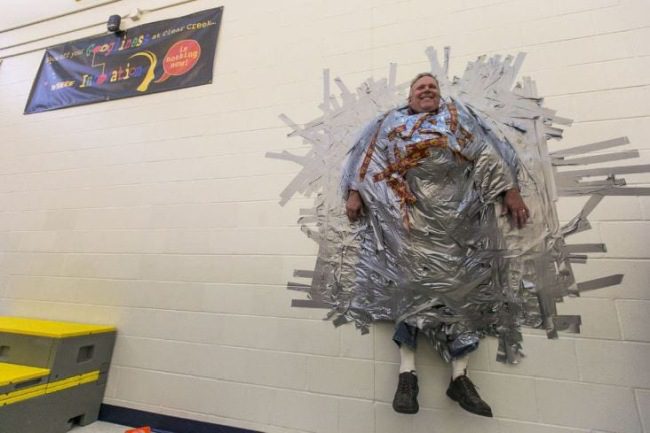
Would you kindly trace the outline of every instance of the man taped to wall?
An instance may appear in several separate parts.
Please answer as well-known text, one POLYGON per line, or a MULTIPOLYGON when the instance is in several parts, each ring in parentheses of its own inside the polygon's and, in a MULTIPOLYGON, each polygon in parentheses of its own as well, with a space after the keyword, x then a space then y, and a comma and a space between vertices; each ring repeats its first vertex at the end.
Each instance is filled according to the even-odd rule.
MULTIPOLYGON (((544 106, 531 79, 515 82, 525 56, 481 58, 469 64, 460 78, 448 79, 448 49, 441 65, 434 49, 428 48, 431 70, 403 84, 396 84, 396 65, 391 65, 388 79, 367 79, 352 93, 339 78, 333 81, 340 88, 340 99, 331 94, 329 72, 325 70, 322 116, 300 126, 282 114, 281 118, 312 148, 306 155, 296 156, 286 153, 266 155, 299 163, 304 167, 282 193, 281 205, 298 193, 314 197, 314 207, 302 210, 299 222, 304 233, 320 245, 313 270, 296 270, 288 288, 308 293, 308 299, 293 299, 294 307, 329 308, 328 318, 337 326, 351 322, 365 334, 374 321, 389 321, 395 324, 394 340, 401 346, 400 380, 394 401, 396 411, 411 413, 417 412, 417 386, 412 352, 418 332, 430 341, 444 360, 452 363, 452 380, 446 393, 464 408, 480 415, 491 416, 491 409, 480 397, 465 374, 466 355, 476 348, 481 337, 489 334, 498 338, 497 361, 517 364, 523 356, 521 326, 545 329, 548 338, 557 338, 559 331, 579 333, 581 320, 579 315, 559 314, 555 305, 564 297, 621 283, 620 273, 577 283, 571 263, 584 263, 588 257, 564 241, 569 236, 589 229, 588 216, 606 195, 649 194, 648 188, 626 188, 620 174, 648 171, 646 166, 602 167, 589 170, 557 170, 561 166, 578 166, 607 161, 607 155, 588 155, 628 143, 624 136, 554 152, 548 151, 547 140, 561 138, 563 130, 555 126, 572 123, 544 106), (556 208, 558 196, 589 196, 581 212, 563 226, 559 221, 556 208), (590 182, 594 175, 605 179, 590 182)), ((614 153, 611 160, 621 159, 614 153)))

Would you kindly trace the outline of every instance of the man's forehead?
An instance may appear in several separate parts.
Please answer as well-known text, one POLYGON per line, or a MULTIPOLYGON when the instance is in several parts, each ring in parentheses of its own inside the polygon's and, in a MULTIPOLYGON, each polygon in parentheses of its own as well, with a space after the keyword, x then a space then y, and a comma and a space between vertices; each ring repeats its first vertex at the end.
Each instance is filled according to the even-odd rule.
POLYGON ((428 75, 424 75, 424 76, 419 77, 413 81, 411 87, 413 87, 417 84, 424 80, 431 81, 437 84, 438 83, 436 79, 433 77, 428 75))
POLYGON ((439 86, 437 78, 432 76, 427 73, 423 73, 415 76, 411 82, 411 87, 409 87, 409 92, 413 91, 414 86, 424 79, 427 78, 434 81, 433 82, 437 85, 435 86, 439 86))

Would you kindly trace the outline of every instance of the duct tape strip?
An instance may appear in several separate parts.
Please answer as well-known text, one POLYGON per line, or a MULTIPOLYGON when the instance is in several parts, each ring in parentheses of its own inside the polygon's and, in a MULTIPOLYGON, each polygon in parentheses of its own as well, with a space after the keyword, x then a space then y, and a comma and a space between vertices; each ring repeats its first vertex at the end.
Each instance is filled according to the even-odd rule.
POLYGON ((321 233, 318 229, 315 230, 312 228, 303 225, 299 228, 304 234, 314 241, 318 243, 322 242, 324 235, 325 234, 321 233))
POLYGON ((553 322, 555 329, 559 331, 563 331, 571 333, 580 333, 581 316, 577 315, 557 315, 553 317, 553 322))
POLYGON ((554 159, 552 163, 555 166, 564 166, 583 165, 606 162, 635 158, 639 157, 640 155, 639 151, 635 150, 619 152, 614 153, 567 159, 560 157, 562 159, 554 159))
POLYGON ((561 233, 565 238, 572 235, 585 231, 590 230, 592 227, 589 221, 585 218, 576 217, 576 218, 566 225, 561 228, 561 233))
POLYGON ((331 306, 321 300, 313 299, 293 299, 291 303, 291 307, 306 308, 330 308, 331 306))
POLYGON ((562 125, 567 126, 571 126, 573 123, 573 119, 572 119, 556 116, 553 117, 553 122, 562 125))
POLYGON ((575 170, 559 172, 557 173, 557 177, 563 181, 570 181, 585 177, 600 176, 609 176, 623 174, 628 174, 645 173, 650 172, 650 164, 645 164, 643 165, 608 167, 579 170, 575 170))
POLYGON ((572 263, 579 264, 586 264, 588 260, 588 256, 586 255, 580 255, 572 254, 568 256, 568 260, 572 263))
POLYGON ((354 102, 355 98, 354 94, 348 89, 348 88, 344 83, 340 77, 338 77, 334 79, 335 84, 338 86, 341 91, 341 97, 344 103, 354 102))
POLYGON ((281 199, 278 203, 283 206, 292 198, 294 194, 299 193, 305 193, 309 185, 309 181, 311 180, 312 176, 307 170, 303 170, 300 174, 295 177, 289 184, 280 194, 281 199))
POLYGON ((570 244, 565 246, 567 253, 596 253, 607 252, 606 245, 602 243, 593 243, 591 244, 570 244))
POLYGON ((499 339, 498 347, 497 351, 496 360, 497 362, 506 363, 508 362, 505 346, 501 339, 499 339))
POLYGON ((611 275, 578 283, 577 285, 580 292, 583 292, 621 284, 623 278, 623 274, 613 274, 611 275))
POLYGON ((264 155, 268 158, 280 159, 289 161, 294 162, 298 164, 302 164, 306 161, 306 157, 292 154, 285 150, 280 153, 272 152, 268 152, 264 155))
POLYGON ((302 127, 301 127, 296 123, 289 118, 288 116, 283 113, 278 116, 287 126, 294 130, 290 133, 286 135, 289 137, 293 137, 291 136, 299 135, 299 133, 303 131, 302 127))
MULTIPOLYGON (((556 183, 556 177, 555 175, 556 169, 548 164, 544 164, 541 170, 548 188, 548 192, 549 198, 553 201, 557 201, 558 195, 558 186, 556 183)), ((537 118, 534 123, 540 155, 543 160, 549 158, 548 145, 543 132, 545 126, 542 118, 537 118)))
POLYGON ((650 187, 627 187, 623 188, 613 188, 607 192, 607 195, 616 196, 641 196, 650 195, 650 187))
POLYGON ((516 364, 520 363, 520 358, 525 357, 521 349, 521 344, 522 338, 521 334, 517 332, 518 333, 501 335, 498 339, 498 345, 496 358, 497 362, 516 364))
POLYGON ((554 138, 561 139, 563 134, 563 129, 546 125, 546 127, 545 131, 548 136, 548 138, 554 138))
POLYGON ((599 195, 595 195, 591 197, 590 198, 584 206, 580 213, 581 218, 586 218, 596 207, 602 200, 603 196, 599 195))
POLYGON ((619 187, 627 185, 625 179, 621 178, 616 178, 613 176, 604 180, 598 181, 591 181, 587 182, 583 181, 575 182, 573 186, 578 187, 585 189, 596 187, 601 187, 605 186, 612 187, 619 187))
POLYGON ((643 196, 650 195, 650 187, 628 187, 606 186, 591 186, 587 187, 573 187, 561 188, 559 191, 561 196, 589 195, 626 196, 643 196))
POLYGON ((396 63, 390 63, 389 70, 389 74, 388 85, 389 89, 394 89, 396 85, 397 65, 396 63))
POLYGON ((580 187, 582 188, 574 187, 560 187, 557 192, 562 196, 580 196, 597 194, 598 195, 615 195, 610 193, 610 191, 614 191, 615 187, 610 185, 611 186, 598 186, 580 187))
POLYGON ((583 154, 606 149, 622 145, 629 144, 629 139, 626 137, 621 137, 613 139, 600 142, 596 142, 567 149, 551 153, 551 157, 563 157, 571 155, 583 154))
POLYGON ((334 327, 338 327, 345 324, 349 322, 349 318, 348 320, 345 316, 342 315, 340 316, 333 320, 334 327))
POLYGON ((318 221, 318 216, 312 215, 310 216, 304 216, 299 218, 298 221, 301 224, 309 224, 314 223, 318 221))
POLYGON ((444 50, 443 70, 445 76, 448 76, 449 69, 450 51, 450 47, 445 45, 444 50))
POLYGON ((323 69, 323 83, 324 81, 323 90, 323 103, 318 107, 326 113, 331 112, 331 100, 330 77, 330 69, 323 69))
POLYGON ((308 285, 300 283, 292 282, 288 282, 287 285, 287 289, 290 290, 306 292, 310 292, 311 290, 311 285, 308 285))
POLYGON ((526 54, 521 52, 516 55, 513 62, 513 56, 507 56, 504 61, 503 65, 503 69, 501 72, 501 77, 497 84, 500 90, 503 91, 512 88, 514 84, 520 69, 525 59, 526 54))

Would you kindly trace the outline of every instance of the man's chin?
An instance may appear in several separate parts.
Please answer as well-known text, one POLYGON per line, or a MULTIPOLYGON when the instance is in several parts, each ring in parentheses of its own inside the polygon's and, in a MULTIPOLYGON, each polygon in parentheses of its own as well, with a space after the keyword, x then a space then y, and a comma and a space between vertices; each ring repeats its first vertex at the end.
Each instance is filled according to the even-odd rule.
POLYGON ((436 112, 439 108, 439 104, 424 104, 426 105, 422 105, 422 110, 425 112, 436 112))

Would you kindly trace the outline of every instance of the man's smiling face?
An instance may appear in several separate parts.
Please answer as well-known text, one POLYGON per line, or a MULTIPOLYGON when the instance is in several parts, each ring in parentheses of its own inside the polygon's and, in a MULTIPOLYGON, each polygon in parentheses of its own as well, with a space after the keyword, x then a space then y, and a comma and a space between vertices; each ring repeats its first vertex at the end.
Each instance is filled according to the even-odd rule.
POLYGON ((417 113, 430 112, 436 112, 440 105, 440 93, 437 81, 432 76, 423 76, 413 83, 411 87, 408 102, 409 100, 409 106, 413 112, 417 113))

